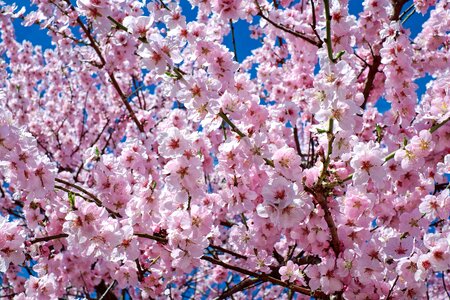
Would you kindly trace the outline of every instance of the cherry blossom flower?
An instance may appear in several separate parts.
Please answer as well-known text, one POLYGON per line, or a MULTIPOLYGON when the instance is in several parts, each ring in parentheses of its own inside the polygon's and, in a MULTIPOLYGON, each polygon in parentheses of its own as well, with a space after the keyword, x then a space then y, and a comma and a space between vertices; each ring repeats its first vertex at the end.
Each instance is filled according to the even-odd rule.
POLYGON ((189 0, 191 10, 180 1, 165 0, 148 2, 115 0, 33 1, 26 9, 0 2, 0 297, 26 299, 90 298, 94 294, 107 298, 160 299, 199 298, 272 299, 285 298, 294 290, 298 297, 361 299, 439 299, 447 295, 444 284, 449 283, 449 237, 450 67, 448 54, 450 9, 449 1, 415 0, 408 9, 405 1, 365 0, 357 15, 347 1, 296 1, 189 0), (37 45, 34 30, 43 30, 51 45, 37 45), (17 20, 27 27, 38 23, 23 41, 17 20), (420 26, 408 26, 417 20, 412 12, 428 13, 420 26), (248 26, 252 41, 246 41, 241 28, 248 26))
POLYGON ((372 142, 366 144, 360 143, 356 144, 353 150, 354 155, 350 163, 355 172, 353 176, 353 180, 355 184, 362 184, 366 182, 370 179, 378 185, 382 184, 384 179, 384 175, 385 171, 382 165, 384 161, 383 156, 383 151, 376 145, 372 142))
POLYGON ((17 264, 15 265, 22 263, 25 258, 23 251, 25 238, 25 233, 21 230, 17 231, 18 221, 9 222, 5 217, 0 216, 0 226, 2 229, 0 236, 0 272, 5 272, 8 270, 10 263, 17 264))
POLYGON ((288 261, 285 266, 281 267, 279 271, 279 272, 281 276, 281 280, 289 282, 293 282, 301 279, 302 278, 300 273, 299 266, 292 262, 293 261, 288 261))

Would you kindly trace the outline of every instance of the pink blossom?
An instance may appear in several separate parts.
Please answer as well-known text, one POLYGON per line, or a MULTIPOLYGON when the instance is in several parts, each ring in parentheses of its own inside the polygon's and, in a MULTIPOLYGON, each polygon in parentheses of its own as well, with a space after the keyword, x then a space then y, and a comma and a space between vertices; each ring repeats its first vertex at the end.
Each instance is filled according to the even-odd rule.
POLYGON ((300 178, 301 174, 300 166, 300 158, 296 152, 293 148, 281 148, 274 153, 273 158, 276 167, 284 177, 290 180, 294 181, 300 178))
POLYGON ((8 270, 10 263, 17 264, 15 265, 22 263, 25 258, 23 251, 24 246, 25 236, 23 230, 16 230, 19 224, 20 223, 16 221, 10 222, 4 217, 0 216, 0 226, 2 230, 0 234, 0 272, 5 272, 8 270))
POLYGON ((366 182, 370 179, 379 186, 383 183, 385 171, 383 165, 384 160, 382 150, 376 145, 372 142, 367 144, 359 143, 353 148, 354 155, 350 163, 355 172, 353 176, 353 180, 355 184, 359 185, 366 182))
POLYGON ((281 276, 281 280, 285 281, 292 282, 299 280, 302 278, 300 273, 299 266, 292 262, 293 261, 288 261, 286 265, 281 267, 279 271, 279 272, 281 276))
POLYGON ((130 1, 114 0, 34 1, 26 9, 0 2, 0 297, 23 299, 54 299, 102 297, 140 299, 194 298, 279 299, 294 291, 297 298, 394 299, 437 299, 446 295, 443 283, 449 283, 449 180, 450 126, 449 1, 416 0, 409 7, 406 1, 363 0, 362 11, 355 16, 347 1, 290 1, 195 0, 183 1, 130 1), (50 42, 40 46, 34 31, 40 29, 50 42), (33 41, 22 40, 25 28, 16 31, 18 21, 27 27, 38 23, 24 34, 33 41), (413 12, 427 13, 426 20, 414 19, 413 12), (254 40, 247 44, 245 26, 254 40))

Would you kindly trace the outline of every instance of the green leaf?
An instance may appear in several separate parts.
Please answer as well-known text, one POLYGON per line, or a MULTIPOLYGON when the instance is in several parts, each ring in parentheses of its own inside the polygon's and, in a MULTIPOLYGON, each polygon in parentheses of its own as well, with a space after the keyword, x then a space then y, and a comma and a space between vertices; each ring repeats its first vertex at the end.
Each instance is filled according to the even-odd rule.
POLYGON ((172 78, 178 78, 178 76, 169 72, 170 71, 166 71, 165 74, 166 75, 172 78))
POLYGON ((336 56, 335 60, 339 60, 345 53, 345 50, 341 50, 343 51, 338 52, 336 56))
POLYGON ((76 209, 75 204, 75 196, 73 192, 68 192, 68 197, 70 206, 72 210, 75 210, 76 209))
POLYGON ((157 182, 153 180, 151 183, 151 188, 153 191, 156 187, 157 185, 157 182))
POLYGON ((377 138, 377 142, 380 143, 383 137, 383 131, 382 127, 378 124, 376 124, 376 129, 375 127, 377 138))

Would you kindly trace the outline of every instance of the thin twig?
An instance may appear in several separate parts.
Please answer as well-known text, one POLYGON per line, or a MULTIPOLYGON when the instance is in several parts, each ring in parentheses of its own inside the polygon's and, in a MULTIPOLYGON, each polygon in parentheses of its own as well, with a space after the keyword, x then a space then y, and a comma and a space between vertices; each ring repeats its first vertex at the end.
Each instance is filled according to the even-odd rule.
POLYGON ((72 187, 85 194, 89 196, 99 207, 103 207, 114 217, 122 217, 119 213, 115 212, 108 208, 104 206, 102 202, 93 194, 81 187, 75 184, 69 182, 65 180, 57 178, 55 178, 55 181, 66 185, 72 187))
POLYGON ((407 14, 412 10, 410 9, 415 9, 415 5, 413 2, 399 17, 399 19, 401 19, 407 14))
POLYGON ((331 22, 332 18, 330 13, 330 9, 329 0, 324 0, 324 7, 326 19, 326 38, 325 42, 326 42, 328 56, 330 60, 332 63, 336 63, 336 59, 334 56, 332 48, 331 31, 331 22))
MULTIPOLYGON (((122 101, 129 113, 132 119, 136 124, 140 132, 144 132, 144 128, 136 116, 128 101, 127 97, 125 95, 122 91, 117 81, 113 72, 108 72, 111 82, 119 95, 122 101)), ((79 16, 78 16, 76 20, 78 24, 81 28, 90 42, 90 45, 96 53, 99 58, 101 63, 96 65, 100 70, 106 65, 106 61, 101 51, 99 46, 89 30, 83 22, 79 16)), ((67 5, 68 4, 72 11, 76 11, 69 0, 66 0, 67 5)), ((56 3, 54 3, 57 7, 65 13, 56 3)))
POLYGON ((445 274, 446 273, 442 272, 442 281, 443 287, 446 293, 448 298, 450 299, 450 294, 447 288, 445 281, 445 274))
POLYGON ((395 286, 399 278, 399 275, 396 276, 398 277, 396 277, 394 282, 390 289, 386 298, 386 300, 389 300, 395 286))
POLYGON ((235 34, 234 27, 232 19, 230 19, 229 22, 231 30, 232 37, 232 41, 234 52, 234 58, 237 63, 238 61, 237 50, 235 38, 235 34))
POLYGON ((292 30, 282 25, 276 23, 266 16, 264 14, 260 5, 257 0, 255 0, 255 3, 259 11, 258 15, 275 27, 290 34, 300 38, 319 48, 323 47, 322 46, 322 44, 320 41, 318 42, 308 37, 307 37, 301 33, 294 30, 292 30))
POLYGON ((448 122, 450 119, 450 117, 448 117, 448 118, 440 123, 438 123, 432 126, 429 131, 431 132, 429 133, 433 133, 448 122))
POLYGON ((218 115, 230 126, 232 130, 236 133, 242 138, 246 136, 243 132, 239 130, 236 126, 228 117, 221 109, 218 115))
POLYGON ((31 244, 33 244, 41 242, 45 242, 57 239, 64 238, 66 238, 70 235, 63 233, 59 234, 50 236, 40 237, 41 238, 36 238, 30 241, 31 244))
POLYGON ((296 147, 298 155, 302 157, 303 156, 300 145, 299 141, 298 130, 297 126, 296 126, 293 128, 294 140, 296 147))
POLYGON ((262 282, 259 278, 248 278, 243 280, 237 284, 223 292, 217 299, 218 300, 222 300, 232 296, 234 294, 238 292, 244 291, 244 290, 254 286, 255 283, 262 282))
POLYGON ((209 246, 214 249, 222 252, 227 253, 241 259, 247 260, 247 256, 237 253, 231 250, 229 250, 220 246, 215 246, 217 245, 210 244, 209 246))
POLYGON ((408 14, 409 15, 405 17, 401 22, 402 25, 413 15, 415 14, 415 10, 412 11, 412 12, 408 14))
POLYGON ((329 297, 320 291, 313 291, 305 287, 300 286, 293 284, 288 283, 281 280, 265 274, 259 274, 240 267, 235 266, 231 265, 209 256, 203 255, 201 259, 212 263, 216 265, 219 265, 227 269, 231 270, 250 276, 254 277, 266 282, 270 282, 274 284, 282 286, 300 293, 306 295, 314 297, 318 299, 329 299, 329 297))
POLYGON ((117 282, 115 279, 108 287, 105 291, 101 296, 99 299, 99 300, 103 300, 104 298, 109 292, 117 282))
POLYGON ((144 233, 134 233, 134 235, 138 237, 150 239, 158 242, 163 244, 167 244, 168 243, 168 239, 166 239, 166 238, 153 235, 144 233))

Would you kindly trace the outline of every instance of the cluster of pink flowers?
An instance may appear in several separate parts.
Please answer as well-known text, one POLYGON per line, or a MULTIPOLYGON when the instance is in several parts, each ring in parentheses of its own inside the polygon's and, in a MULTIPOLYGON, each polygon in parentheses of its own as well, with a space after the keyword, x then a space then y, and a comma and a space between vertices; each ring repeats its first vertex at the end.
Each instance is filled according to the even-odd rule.
POLYGON ((161 0, 145 3, 133 0, 34 0, 30 13, 0 1, 0 297, 11 299, 99 298, 168 299, 226 299, 291 299, 297 294, 299 299, 439 299, 450 294, 450 197, 449 193, 450 153, 450 0, 414 1, 408 9, 405 0, 365 0, 359 16, 350 14, 348 1, 189 0, 197 15, 186 15, 183 1, 161 0), (16 38, 13 23, 20 21, 26 26, 37 24, 48 33, 52 46, 45 48, 16 38), (251 36, 259 46, 246 57, 242 56, 241 24, 250 24, 251 36), (431 13, 414 40, 408 27, 411 15, 431 13), (418 96, 416 80, 431 77, 424 94, 418 96), (391 106, 380 113, 378 101, 382 96, 391 106))
POLYGON ((16 265, 20 264, 24 261, 25 257, 23 252, 24 248, 25 235, 23 230, 18 229, 19 222, 17 221, 9 222, 7 218, 0 216, 0 224, 2 231, 0 237, 0 272, 4 272, 8 270, 10 264, 12 263, 16 265))

